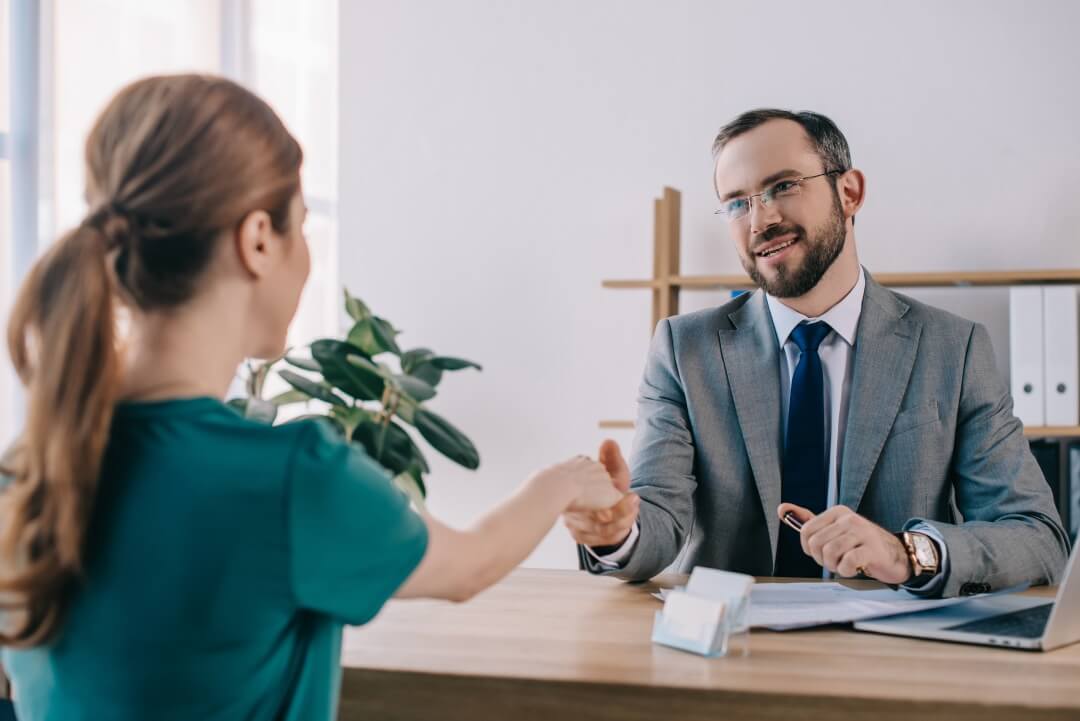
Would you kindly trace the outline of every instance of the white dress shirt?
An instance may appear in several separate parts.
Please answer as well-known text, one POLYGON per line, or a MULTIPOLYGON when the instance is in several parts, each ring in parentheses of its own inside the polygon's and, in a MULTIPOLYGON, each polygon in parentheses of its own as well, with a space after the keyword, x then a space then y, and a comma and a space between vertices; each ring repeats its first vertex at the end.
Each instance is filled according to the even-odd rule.
MULTIPOLYGON (((825 321, 832 329, 819 346, 818 352, 824 371, 823 377, 826 423, 826 445, 828 449, 827 508, 837 504, 839 483, 839 461, 842 457, 853 366, 852 360, 856 335, 865 289, 865 272, 860 268, 859 276, 854 287, 843 299, 819 317, 809 318, 787 306, 771 295, 765 295, 776 333, 778 346, 784 351, 780 356, 781 410, 781 427, 786 429, 792 379, 801 352, 790 336, 795 327, 805 321, 825 321)), ((640 526, 636 522, 628 537, 619 548, 601 557, 586 546, 589 553, 606 568, 619 568, 635 547, 640 535, 640 526)), ((931 526, 919 524, 912 529, 930 535, 937 543, 940 553, 939 574, 919 588, 921 592, 932 592, 947 575, 947 551, 942 537, 931 526)), ((832 575, 823 570, 823 577, 828 578, 832 575)))

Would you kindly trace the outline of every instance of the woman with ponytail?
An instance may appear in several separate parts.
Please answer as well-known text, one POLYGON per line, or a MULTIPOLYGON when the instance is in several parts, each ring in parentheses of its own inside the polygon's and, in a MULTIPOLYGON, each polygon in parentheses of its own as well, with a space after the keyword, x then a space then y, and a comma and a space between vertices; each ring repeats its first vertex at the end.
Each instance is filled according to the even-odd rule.
MULTIPOLYGON (((21 721, 88 719, 334 719, 342 624, 365 624, 391 596, 465 600, 502 577, 527 556, 565 509, 606 509, 621 498, 605 465, 579 457, 540 471, 470 529, 459 532, 412 510, 378 465, 315 421, 268 428, 241 418, 220 401, 242 359, 280 354, 309 270, 300 179, 301 149, 269 107, 245 89, 219 77, 184 75, 143 79, 125 88, 108 105, 89 134, 86 149, 88 218, 54 244, 24 280, 8 324, 7 345, 27 398, 25 427, 0 467, 0 644, 21 721)), ((623 486, 625 471, 613 446, 601 453, 623 486)))

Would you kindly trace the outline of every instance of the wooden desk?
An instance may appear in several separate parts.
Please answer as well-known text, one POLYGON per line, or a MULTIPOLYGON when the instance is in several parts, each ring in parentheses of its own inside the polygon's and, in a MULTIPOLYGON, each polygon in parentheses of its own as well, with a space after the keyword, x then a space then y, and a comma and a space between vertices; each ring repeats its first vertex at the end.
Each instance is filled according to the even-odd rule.
MULTIPOLYGON (((753 631, 750 657, 708 659, 650 643, 653 615, 661 603, 649 595, 657 586, 630 584, 571 571, 521 570, 468 604, 421 601, 393 601, 371 625, 346 631, 340 718, 388 721, 410 719, 529 721, 540 719, 643 721, 742 719, 903 719, 909 721, 940 719, 1080 719, 1080 644, 1044 654, 859 633, 838 627, 781 633, 753 631)), ((1032 592, 1051 596, 1048 588, 1032 592)))

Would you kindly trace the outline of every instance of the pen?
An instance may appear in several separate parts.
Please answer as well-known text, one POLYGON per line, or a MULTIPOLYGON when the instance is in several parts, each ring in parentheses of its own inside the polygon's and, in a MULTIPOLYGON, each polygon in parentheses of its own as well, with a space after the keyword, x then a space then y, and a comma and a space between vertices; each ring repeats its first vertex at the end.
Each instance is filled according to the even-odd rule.
MULTIPOLYGON (((797 532, 801 532, 804 524, 791 512, 789 512, 784 515, 782 519, 784 523, 797 532)), ((857 573, 862 576, 869 577, 865 570, 861 565, 856 570, 857 573)))
POLYGON ((783 522, 797 532, 802 532, 803 524, 792 512, 788 512, 783 517, 783 522))

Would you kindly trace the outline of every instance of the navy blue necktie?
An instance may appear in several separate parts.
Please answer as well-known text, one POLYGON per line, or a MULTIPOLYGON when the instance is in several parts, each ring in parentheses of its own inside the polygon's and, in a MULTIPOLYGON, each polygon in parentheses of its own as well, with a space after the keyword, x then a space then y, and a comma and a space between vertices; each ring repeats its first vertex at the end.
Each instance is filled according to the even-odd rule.
MULTIPOLYGON (((792 331, 791 337, 801 352, 791 383, 783 463, 781 500, 799 505, 817 514, 825 511, 827 500, 827 461, 823 367, 818 352, 819 346, 832 329, 826 322, 802 322, 792 331)), ((820 578, 823 570, 812 558, 803 552, 798 533, 781 523, 777 557, 776 572, 778 576, 820 578)))

